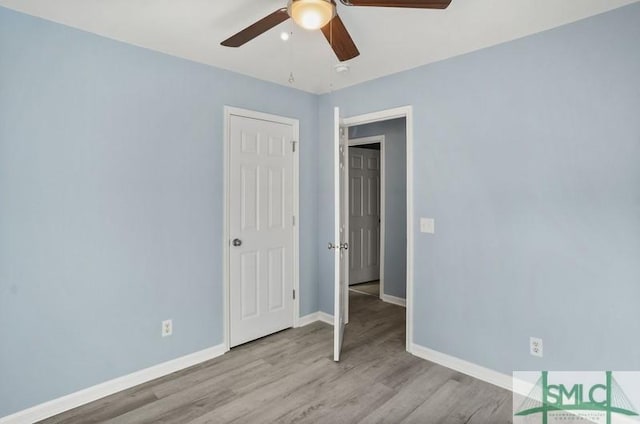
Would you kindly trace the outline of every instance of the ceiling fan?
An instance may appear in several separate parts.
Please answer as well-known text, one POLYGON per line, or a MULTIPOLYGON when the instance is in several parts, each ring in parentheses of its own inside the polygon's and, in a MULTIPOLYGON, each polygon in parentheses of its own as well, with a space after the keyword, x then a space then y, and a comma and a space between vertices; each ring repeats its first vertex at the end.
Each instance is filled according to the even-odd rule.
MULTIPOLYGON (((321 30, 340 61, 345 61, 355 58, 360 54, 345 26, 336 11, 336 4, 334 0, 289 0, 287 7, 278 10, 249 26, 221 43, 221 45, 228 47, 239 47, 290 18, 301 27, 310 30, 321 30)), ((452 0, 339 0, 344 6, 366 6, 433 9, 444 9, 448 7, 452 0)))

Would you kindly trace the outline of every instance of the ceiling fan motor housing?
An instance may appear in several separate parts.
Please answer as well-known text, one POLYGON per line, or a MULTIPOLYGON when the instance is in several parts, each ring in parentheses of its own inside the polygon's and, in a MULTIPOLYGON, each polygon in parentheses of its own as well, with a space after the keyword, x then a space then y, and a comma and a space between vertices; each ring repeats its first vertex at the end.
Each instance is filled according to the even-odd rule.
POLYGON ((334 3, 330 0, 289 0, 287 8, 287 12, 292 19, 300 26, 309 30, 316 30, 321 28, 328 24, 336 15, 336 8, 334 3))

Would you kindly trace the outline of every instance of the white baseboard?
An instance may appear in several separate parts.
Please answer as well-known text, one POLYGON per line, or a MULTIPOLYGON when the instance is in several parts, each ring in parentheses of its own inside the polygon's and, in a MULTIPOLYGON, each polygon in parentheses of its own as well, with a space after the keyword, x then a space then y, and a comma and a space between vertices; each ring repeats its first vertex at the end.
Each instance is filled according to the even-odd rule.
POLYGON ((490 369, 481 366, 440 352, 413 343, 411 346, 411 353, 416 356, 421 358, 438 364, 481 380, 510 391, 512 391, 512 376, 490 369))
POLYGON ((41 404, 7 416, 0 418, 0 424, 28 424, 48 418, 69 410, 138 385, 223 355, 226 351, 225 346, 222 344, 178 358, 126 375, 41 404))
POLYGON ((333 316, 328 314, 324 312, 318 311, 299 318, 298 323, 298 327, 302 327, 319 321, 332 325, 334 324, 333 320, 333 316))
POLYGON ((406 299, 384 294, 381 295, 381 300, 388 303, 394 304, 399 306, 406 307, 406 299))
POLYGON ((306 325, 312 324, 317 321, 323 322, 333 326, 333 316, 325 312, 319 311, 308 315, 303 316, 298 319, 298 327, 303 327, 306 325))
POLYGON ((319 314, 321 314, 319 312, 316 312, 303 316, 298 319, 298 327, 302 327, 313 323, 320 320, 319 314))
POLYGON ((326 323, 330 325, 334 325, 334 316, 321 311, 319 313, 318 311, 319 317, 319 321, 326 323))

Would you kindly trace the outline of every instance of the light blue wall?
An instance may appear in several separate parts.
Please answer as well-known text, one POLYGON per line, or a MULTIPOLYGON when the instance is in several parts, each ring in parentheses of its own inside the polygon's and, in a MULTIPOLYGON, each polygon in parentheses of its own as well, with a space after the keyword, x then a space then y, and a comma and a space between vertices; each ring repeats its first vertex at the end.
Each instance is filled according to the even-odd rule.
POLYGON ((314 181, 317 111, 317 96, 134 47, 0 8, 0 417, 25 408, 152 365, 222 343, 222 172, 223 104, 299 118, 301 131, 301 207, 301 313, 317 312, 316 190, 314 181), (174 336, 161 339, 160 321, 169 318, 174 320, 174 336))
MULTIPOLYGON (((321 98, 319 114, 320 129, 319 161, 332 163, 332 107, 339 104, 345 117, 411 104, 414 109, 414 227, 421 216, 436 219, 436 235, 415 234, 415 343, 503 372, 521 369, 640 369, 640 306, 640 3, 526 38, 352 87, 321 98), (543 337, 546 357, 539 360, 528 355, 528 336, 543 337)), ((330 240, 333 229, 333 186, 330 166, 319 167, 319 240, 330 240)), ((320 250, 320 309, 332 313, 332 264, 326 251, 320 250)))
POLYGON ((404 118, 390 120, 349 127, 349 138, 360 138, 381 135, 385 135, 385 246, 384 279, 384 293, 396 297, 405 298, 406 294, 406 142, 406 122, 404 118))

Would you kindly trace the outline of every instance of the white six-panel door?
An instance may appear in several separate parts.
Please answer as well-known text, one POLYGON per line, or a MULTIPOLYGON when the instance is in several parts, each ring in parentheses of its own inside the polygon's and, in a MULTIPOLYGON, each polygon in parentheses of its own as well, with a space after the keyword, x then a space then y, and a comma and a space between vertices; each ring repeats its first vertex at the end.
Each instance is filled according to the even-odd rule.
POLYGON ((229 291, 230 310, 229 335, 230 348, 238 345, 293 326, 293 281, 294 215, 293 152, 292 145, 294 130, 291 125, 239 116, 231 115, 228 124, 230 157, 229 168, 229 291))
POLYGON ((381 156, 379 150, 349 147, 349 219, 350 243, 349 256, 350 273, 349 284, 351 285, 380 279, 380 227, 381 205, 380 195, 381 177, 381 156))

